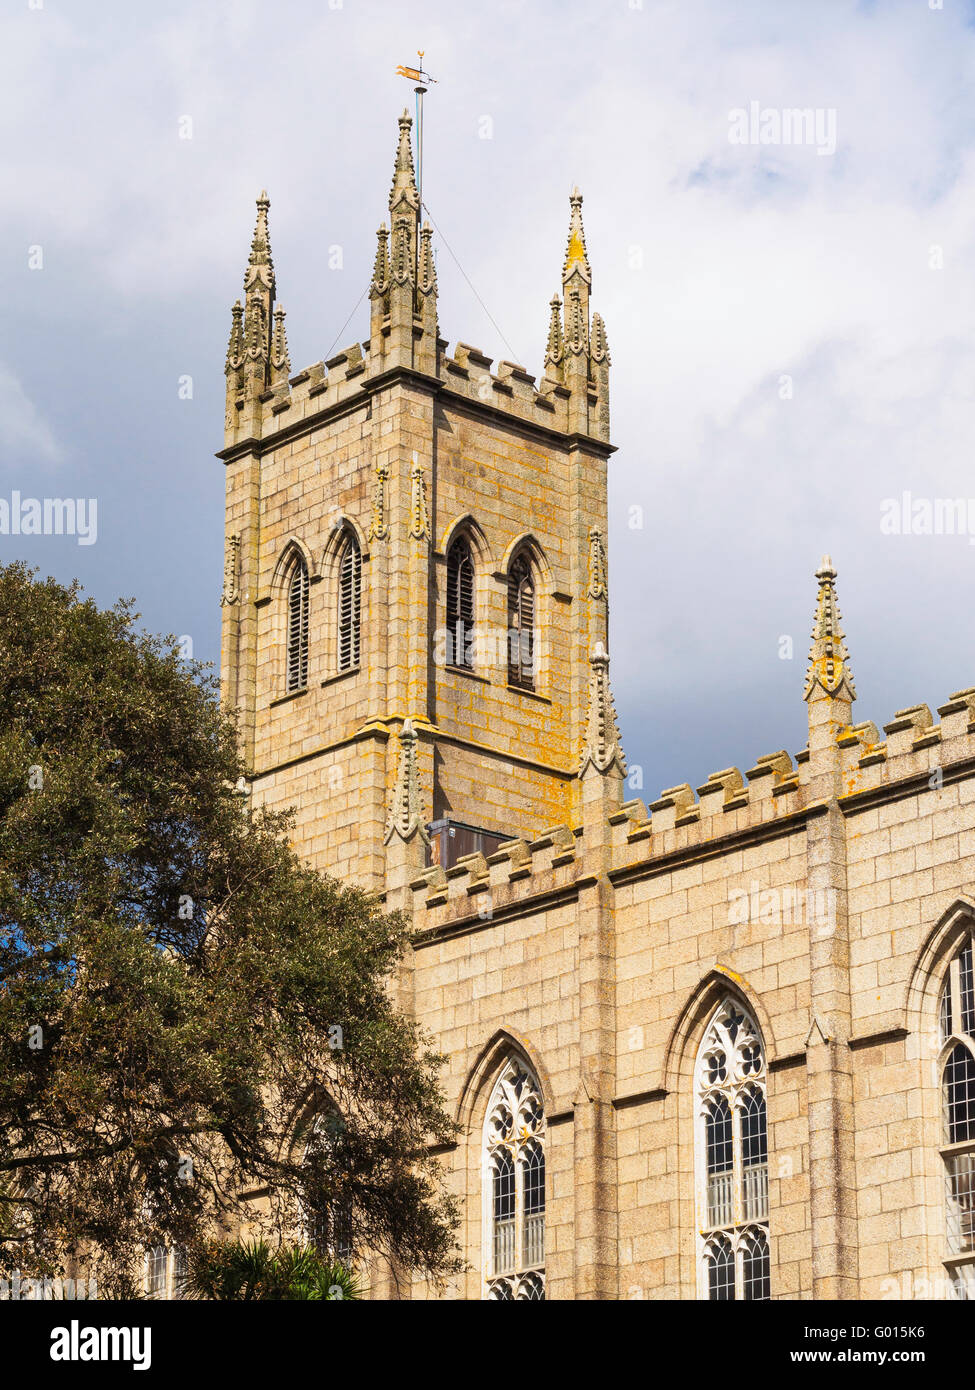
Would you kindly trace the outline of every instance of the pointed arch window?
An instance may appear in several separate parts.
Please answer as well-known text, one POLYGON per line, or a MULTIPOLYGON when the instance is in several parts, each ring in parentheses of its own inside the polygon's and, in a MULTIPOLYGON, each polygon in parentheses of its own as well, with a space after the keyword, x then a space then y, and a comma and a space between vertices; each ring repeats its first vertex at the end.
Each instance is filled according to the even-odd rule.
POLYGON ((973 942, 970 936, 950 963, 941 994, 939 1012, 941 1032, 943 1131, 942 1157, 945 1173, 947 1258, 950 1286, 956 1298, 975 1301, 975 982, 973 978, 973 942))
POLYGON ((754 1021, 733 997, 726 998, 707 1025, 696 1062, 694 1077, 697 1136, 699 1243, 702 1297, 711 1300, 764 1300, 770 1298, 770 1267, 768 1225, 768 1140, 764 1046, 754 1021))
POLYGON ((508 685, 529 690, 535 690, 535 585, 530 562, 527 555, 523 553, 513 559, 508 574, 508 685))
MULTIPOLYGON (((337 1195, 316 1195, 306 1206, 304 1221, 306 1240, 326 1259, 351 1267, 354 1256, 351 1203, 339 1190, 337 1195)), ((340 1162, 341 1139, 345 1129, 345 1121, 337 1108, 329 1108, 317 1114, 311 1124, 303 1162, 310 1168, 320 1164, 322 1171, 328 1173, 334 1186, 340 1187, 337 1172, 340 1162)))
POLYGON ((343 544, 339 560, 338 619, 338 668, 340 672, 356 669, 360 661, 361 571, 361 553, 356 535, 349 532, 343 544))
POLYGON ((474 587, 475 573, 470 544, 465 537, 458 537, 451 545, 447 555, 446 612, 447 643, 446 656, 448 665, 465 669, 473 669, 474 620, 474 587))
POLYGON ((496 1301, 542 1301, 545 1296, 545 1218, 546 1196, 545 1152, 545 1120, 541 1089, 536 1077, 521 1057, 513 1054, 506 1062, 492 1092, 487 1111, 484 1135, 485 1218, 487 1237, 485 1253, 487 1298, 496 1301))
POLYGON ((303 558, 298 557, 292 565, 287 586, 286 687, 287 694, 302 690, 307 686, 308 666, 309 596, 309 579, 307 566, 303 558))

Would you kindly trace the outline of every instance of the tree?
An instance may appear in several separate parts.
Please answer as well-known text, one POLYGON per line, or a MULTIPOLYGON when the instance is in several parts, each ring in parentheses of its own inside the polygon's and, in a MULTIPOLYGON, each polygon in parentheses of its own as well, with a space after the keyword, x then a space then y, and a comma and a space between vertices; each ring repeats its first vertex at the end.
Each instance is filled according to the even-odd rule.
POLYGON ((326 1259, 312 1246, 282 1246, 273 1251, 264 1240, 211 1242, 193 1254, 183 1291, 187 1296, 209 1300, 270 1301, 340 1301, 359 1300, 362 1296, 361 1285, 354 1275, 339 1263, 326 1259))
POLYGON ((381 911, 363 892, 305 868, 288 845, 288 817, 248 809, 234 724, 219 704, 217 682, 201 665, 182 661, 175 643, 140 632, 130 602, 103 612, 78 592, 15 565, 0 568, 0 1263, 29 1272, 54 1273, 74 1256, 93 1263, 103 1292, 123 1295, 136 1289, 143 1248, 160 1244, 192 1249, 219 1230, 234 1231, 243 1214, 264 1232, 294 1236, 311 1212, 329 1224, 339 1213, 356 1251, 384 1250, 402 1265, 439 1278, 456 1267, 456 1214, 431 1151, 454 1137, 439 1082, 440 1059, 391 998, 387 983, 409 941, 403 919, 381 911))

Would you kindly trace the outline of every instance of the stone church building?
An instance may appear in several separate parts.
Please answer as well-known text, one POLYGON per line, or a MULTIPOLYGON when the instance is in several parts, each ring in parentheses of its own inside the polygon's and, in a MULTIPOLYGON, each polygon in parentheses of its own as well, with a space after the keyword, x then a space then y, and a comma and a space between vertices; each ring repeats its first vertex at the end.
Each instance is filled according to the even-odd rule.
MULTIPOLYGON (((226 369, 226 516, 221 679, 242 726, 254 805, 297 808, 295 847, 316 867, 360 884, 411 916, 418 937, 396 988, 448 1060, 444 1083, 461 1135, 441 1159, 463 1206, 462 1249, 469 1268, 447 1291, 464 1299, 827 1299, 975 1297, 975 688, 894 713, 882 727, 854 715, 854 685, 828 556, 816 575, 813 639, 805 682, 809 744, 714 772, 701 787, 671 786, 650 803, 631 799, 609 680, 607 529, 610 359, 605 324, 590 304, 591 274, 578 191, 571 196, 568 239, 540 377, 440 336, 432 232, 421 216, 407 115, 401 117, 387 225, 378 230, 367 341, 293 374, 261 195, 242 299, 234 306, 226 369)), ((419 1280, 407 1296, 436 1296, 419 1280)))

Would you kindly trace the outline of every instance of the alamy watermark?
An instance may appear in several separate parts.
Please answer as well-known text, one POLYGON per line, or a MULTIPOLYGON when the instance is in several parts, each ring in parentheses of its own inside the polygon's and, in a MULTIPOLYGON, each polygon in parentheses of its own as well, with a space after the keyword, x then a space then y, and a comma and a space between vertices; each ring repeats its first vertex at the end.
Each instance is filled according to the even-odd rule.
POLYGON ((19 1270, 15 1270, 8 1276, 0 1276, 0 1301, 91 1301, 97 1299, 97 1280, 93 1277, 89 1279, 54 1278, 46 1277, 35 1278, 22 1276, 19 1270))
POLYGON ((821 156, 834 154, 836 150, 837 113, 835 108, 780 108, 764 107, 756 100, 752 100, 747 108, 734 108, 729 113, 729 142, 733 144, 766 145, 798 145, 815 147, 817 154, 821 156))
POLYGON ((880 504, 880 530, 883 535, 915 535, 919 536, 942 535, 967 535, 970 544, 975 544, 975 498, 941 498, 917 497, 905 490, 900 497, 883 499, 880 504))
POLYGON ((0 535, 75 535, 79 545, 93 545, 97 538, 97 499, 45 498, 23 497, 18 490, 13 490, 9 499, 0 496, 0 535))
POLYGON ((804 925, 835 928, 837 915, 836 890, 831 888, 815 889, 792 887, 764 888, 757 882, 752 882, 747 889, 730 888, 729 893, 729 910, 728 921, 730 925, 759 924, 778 926, 804 925))
POLYGON ((458 622, 454 627, 437 628, 433 634, 433 659, 438 667, 449 666, 481 671, 490 667, 518 664, 524 676, 529 677, 536 675, 536 659, 540 638, 538 629, 505 629, 482 625, 475 627, 458 622))

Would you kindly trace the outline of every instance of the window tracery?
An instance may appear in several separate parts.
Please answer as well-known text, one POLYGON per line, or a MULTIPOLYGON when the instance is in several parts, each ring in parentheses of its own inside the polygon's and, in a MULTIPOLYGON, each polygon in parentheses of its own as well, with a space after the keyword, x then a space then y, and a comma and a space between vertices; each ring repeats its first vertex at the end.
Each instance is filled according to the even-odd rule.
POLYGON ((756 1024, 734 998, 727 997, 711 1017, 699 1048, 694 1083, 698 1138, 701 1285, 703 1296, 710 1300, 762 1300, 770 1298, 770 1259, 768 1229, 768 1136, 764 1047, 756 1024))
POLYGON ((522 1058, 513 1054, 507 1061, 495 1085, 488 1105, 484 1131, 486 1220, 488 1233, 487 1264, 487 1299, 497 1301, 542 1301, 545 1296, 545 1217, 546 1197, 544 1104, 538 1080, 522 1058))

